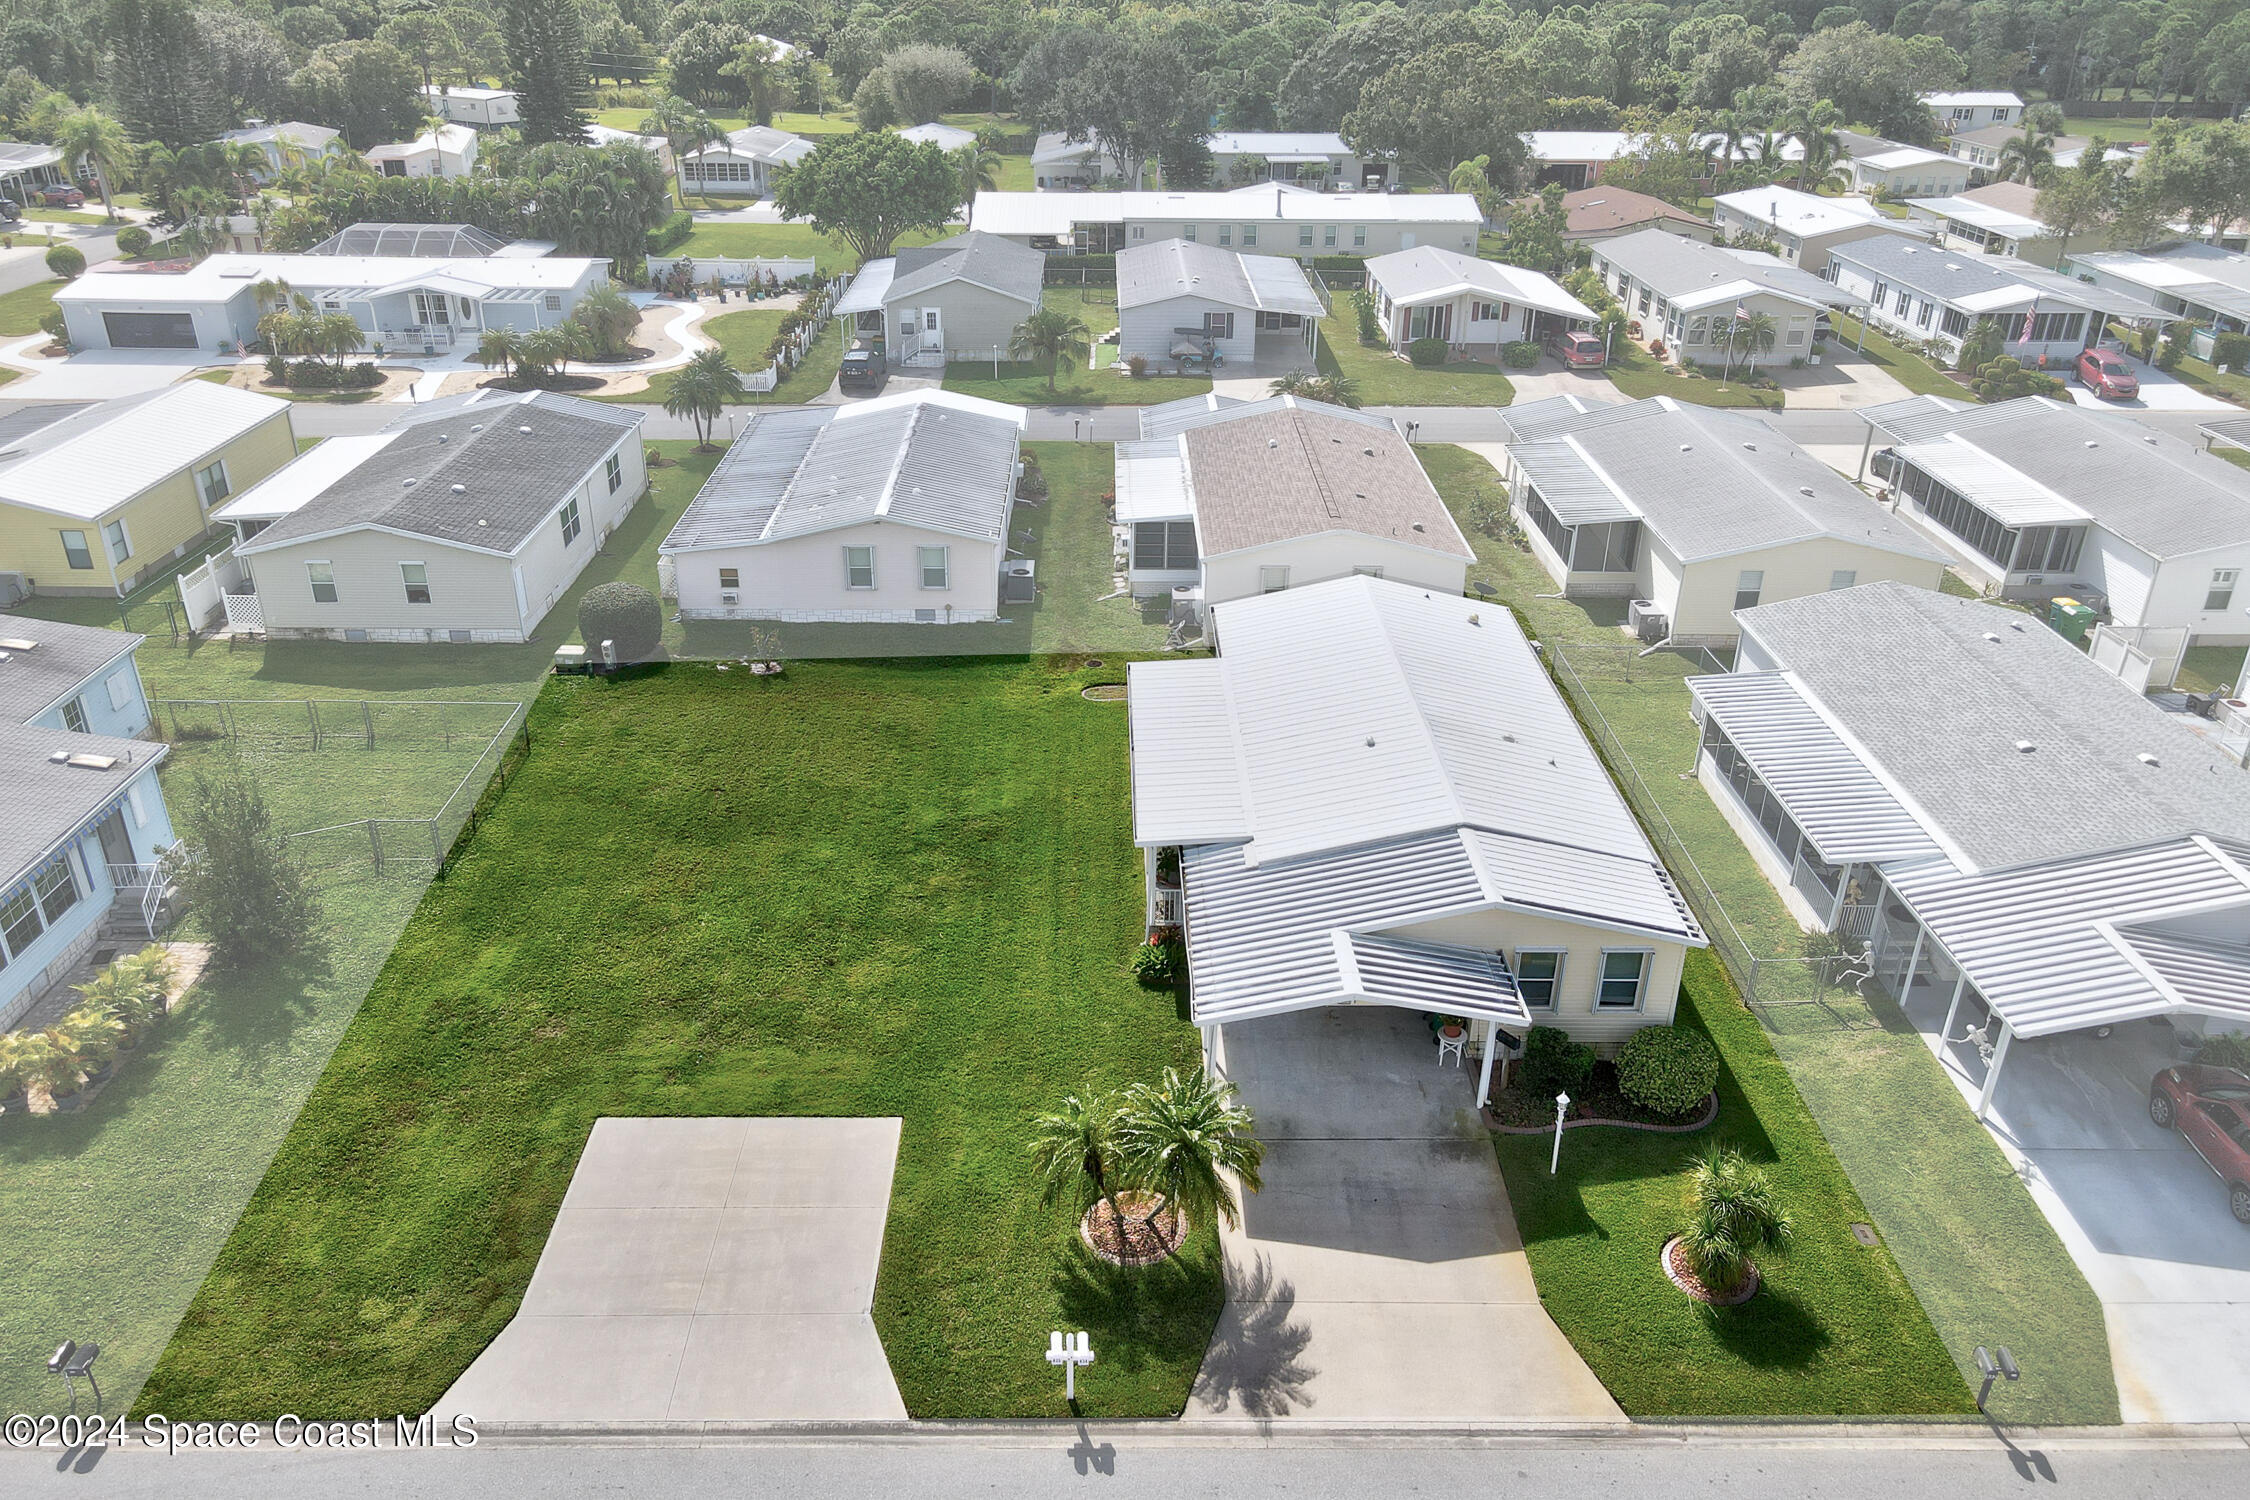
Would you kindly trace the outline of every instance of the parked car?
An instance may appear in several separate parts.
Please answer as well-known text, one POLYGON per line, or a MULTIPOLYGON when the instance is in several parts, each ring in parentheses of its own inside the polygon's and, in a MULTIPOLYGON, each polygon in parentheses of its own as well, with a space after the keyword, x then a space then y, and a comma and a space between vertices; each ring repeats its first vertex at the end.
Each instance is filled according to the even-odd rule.
POLYGON ((843 354, 839 375, 839 388, 844 390, 865 389, 870 391, 879 390, 887 378, 887 359, 882 349, 873 347, 864 342, 856 342, 843 354))
POLYGON ((13 199, 0 197, 0 225, 13 226, 21 221, 21 208, 13 199))
POLYGON ((58 184, 41 187, 37 193, 37 199, 43 206, 74 208, 82 206, 86 200, 85 192, 73 185, 58 184))
POLYGON ((2079 382, 2103 399, 2128 400, 2138 397, 2138 377, 2121 356, 2103 349, 2089 348, 2081 353, 2075 366, 2079 382))
POLYGON ((1549 337, 1548 350, 1569 366, 1583 368, 1600 368, 1605 364, 1606 356, 1604 343, 1599 335, 1585 330, 1558 332, 1549 337))
POLYGON ((2162 1128, 2177 1129, 2226 1185, 2233 1217, 2250 1226, 2250 1074, 2238 1069, 2186 1063, 2160 1072, 2152 1083, 2149 1100, 2150 1118, 2162 1128))

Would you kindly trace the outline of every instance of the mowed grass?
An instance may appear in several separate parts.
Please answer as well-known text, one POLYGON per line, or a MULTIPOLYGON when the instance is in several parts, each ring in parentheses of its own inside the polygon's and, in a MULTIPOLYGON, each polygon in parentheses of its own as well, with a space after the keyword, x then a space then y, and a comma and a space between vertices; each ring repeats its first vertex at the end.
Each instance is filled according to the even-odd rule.
POLYGON ((1424 370, 1392 354, 1388 347, 1368 347, 1358 341, 1355 322, 1346 299, 1339 298, 1338 315, 1322 320, 1317 367, 1322 374, 1342 374, 1356 382, 1359 401, 1370 406, 1508 405, 1512 402, 1515 389, 1500 366, 1476 361, 1459 361, 1424 370))
POLYGON ((1921 1414, 1972 1412, 1971 1395, 1888 1252, 1859 1245, 1850 1228, 1869 1217, 1754 1019, 1743 1009, 1715 956, 1700 951, 1689 956, 1678 1023, 1709 1034, 1723 1057, 1719 1118, 1708 1131, 1687 1138, 1596 1127, 1567 1133, 1559 1172, 1549 1176, 1552 1137, 1500 1135, 1494 1140, 1543 1304, 1627 1413, 1636 1417, 1921 1414), (1732 1146, 1763 1167, 1794 1223, 1789 1249, 1757 1253, 1765 1287, 1737 1309, 1706 1309, 1676 1290, 1660 1268, 1659 1249, 1687 1217, 1687 1165, 1709 1143, 1732 1146))
POLYGON ((1718 375, 1687 374, 1660 360, 1630 339, 1617 339, 1611 349, 1606 371, 1615 386, 1629 401, 1667 395, 1686 403, 1722 408, 1783 409, 1783 392, 1749 387, 1736 378, 1721 379, 1718 375))
POLYGON ((1168 600, 1146 605, 1129 597, 1110 598, 1114 588, 1112 530, 1102 497, 1114 483, 1113 447, 1108 443, 1026 442, 1024 452, 1037 459, 1050 485, 1049 499, 1037 508, 1018 507, 1016 526, 1031 537, 1017 537, 1037 556, 1038 605, 1031 618, 1032 649, 1039 653, 1157 652, 1164 648, 1168 600))
POLYGON ((1075 1086, 1123 1084, 1193 1060, 1197 1041, 1171 996, 1138 990, 1124 969, 1141 924, 1141 874, 1126 822, 1126 716, 1079 692, 1102 675, 1057 659, 796 662, 779 682, 685 663, 613 681, 557 679, 533 710, 534 748, 451 875, 432 887, 154 1373, 139 1405, 177 1416, 420 1410, 432 1404, 516 1308, 593 1122, 603 1115, 899 1115, 905 1123, 874 1313, 908 1409, 924 1417, 1063 1415, 1059 1386, 1038 1356, 1050 1327, 1088 1328, 1104 1361, 1079 1388, 1088 1413, 1155 1416, 1180 1409, 1222 1297, 1214 1237, 1200 1231, 1183 1263, 1138 1275, 1098 1271, 1078 1248, 1069 1214, 1037 1203, 1023 1165, 1027 1119, 1075 1086))
MULTIPOLYGON (((769 258, 812 258, 823 276, 857 270, 860 258, 841 237, 819 233, 806 223, 784 222, 701 222, 678 253, 696 257, 769 258)), ((897 246, 926 245, 958 231, 958 227, 934 231, 922 231, 900 236, 897 246)), ((714 198, 712 207, 745 206, 748 200, 731 205, 714 198)))
MULTIPOLYGON (((768 350, 786 315, 785 310, 752 306, 742 311, 719 314, 699 324, 699 329, 725 351, 736 369, 745 376, 768 367, 768 350)), ((741 404, 804 403, 826 394, 835 379, 842 358, 841 332, 832 324, 807 349, 805 359, 786 374, 772 392, 746 392, 738 399, 741 404)), ((679 372, 669 371, 652 376, 645 391, 600 398, 621 403, 661 405, 668 397, 679 372)))
POLYGON ((56 309, 54 293, 66 283, 58 279, 25 287, 0 295, 0 337, 19 338, 40 332, 42 320, 56 309))
POLYGON ((1830 340, 1831 349, 1857 349, 1872 363, 1880 367, 1916 394, 1933 395, 1974 403, 1978 399, 1970 388, 1921 355, 1905 350, 1872 328, 1863 331, 1859 322, 1840 312, 1831 314, 1834 327, 1830 340))

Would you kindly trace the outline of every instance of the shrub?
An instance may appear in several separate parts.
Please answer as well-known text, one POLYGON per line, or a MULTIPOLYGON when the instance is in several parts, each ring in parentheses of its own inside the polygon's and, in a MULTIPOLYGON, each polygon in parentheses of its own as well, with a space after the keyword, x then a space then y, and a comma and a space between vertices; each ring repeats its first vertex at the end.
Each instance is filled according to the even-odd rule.
POLYGON ((1134 354, 1126 361, 1127 368, 1131 377, 1135 379, 1145 378, 1148 367, 1148 360, 1144 355, 1134 354))
POLYGON ((56 276, 68 279, 77 277, 86 270, 87 263, 84 254, 73 245, 56 245, 45 253, 45 265, 56 276))
POLYGON ((1509 511, 1505 499, 1487 490, 1480 488, 1469 496, 1462 506, 1463 518, 1472 529, 1495 539, 1500 539, 1509 524, 1509 511))
POLYGON ((2250 1071, 2250 1037, 2239 1032, 2207 1037, 2196 1052, 2194 1060, 2199 1065, 2232 1068, 2250 1071))
POLYGON ((61 309, 56 308, 43 315, 40 321, 40 329, 58 343, 67 344, 68 339, 66 318, 61 309))
POLYGON ((1535 1025, 1527 1035, 1519 1076, 1523 1087, 1535 1095, 1548 1095, 1581 1087, 1591 1072, 1595 1059, 1592 1049, 1575 1041, 1559 1028, 1535 1025))
POLYGON ((1184 984, 1187 974, 1186 944, 1178 928, 1159 928, 1133 953, 1130 965, 1134 978, 1146 988, 1175 989, 1184 984))
POLYGON ((129 225, 116 233, 116 241, 120 254, 126 258, 138 257, 147 253, 153 243, 153 238, 148 230, 138 225, 129 225))
POLYGON ((649 591, 636 584, 620 580, 592 587, 581 599, 578 614, 580 634, 591 656, 598 656, 601 641, 612 641, 620 662, 642 661, 654 655, 661 643, 663 626, 661 606, 649 591))
POLYGON ((1436 367, 1445 363, 1449 350, 1448 342, 1438 338, 1427 337, 1412 340, 1407 347, 1408 358, 1413 365, 1424 368, 1436 367))
POLYGON ((213 777, 194 771, 179 813, 188 854, 177 881, 186 905, 213 944, 212 964, 219 969, 239 969, 315 955, 319 952, 318 905, 303 868, 283 835, 278 834, 258 783, 231 760, 213 777))
POLYGON ((1017 493, 1020 498, 1034 501, 1046 499, 1050 492, 1050 487, 1037 460, 1027 453, 1022 458, 1022 472, 1017 487, 1017 493))
POLYGON ((2214 364, 2223 364, 2231 371, 2241 372, 2250 361, 2250 334, 2234 333, 2220 333, 2215 336, 2211 358, 2214 364))
POLYGON ((2194 325, 2186 320, 2177 320, 2167 324, 2155 361, 2158 369, 2169 372, 2176 368, 2179 362, 2187 353, 2194 331, 2194 325))
POLYGON ((1384 333, 1373 292, 1365 286, 1353 293, 1352 299, 1354 307, 1357 337, 1362 346, 1379 347, 1385 342, 1384 333))
MULTIPOLYGON (((693 215, 682 209, 674 213, 665 223, 647 232, 644 240, 646 253, 653 256, 667 255, 682 246, 692 234, 694 229, 693 215)), ((124 238, 120 235, 120 246, 124 238)))
POLYGON ((1541 351, 1540 345, 1535 341, 1511 341, 1502 347, 1502 362, 1507 368, 1528 369, 1537 364, 1541 351))
POLYGON ((287 383, 289 372, 289 362, 285 356, 275 353, 267 356, 264 362, 265 375, 267 383, 279 385, 287 383))
POLYGON ((1992 403, 2027 395, 2061 396, 2062 383, 2047 374, 2029 368, 2003 355, 1977 369, 1970 386, 1981 401, 1992 403))
POLYGON ((1715 1088, 1719 1072, 1719 1058, 1711 1041, 1700 1032, 1669 1025, 1646 1027, 1632 1035, 1619 1053, 1616 1064, 1621 1088, 1632 1101, 1657 1114, 1675 1116, 1688 1114, 1715 1088))

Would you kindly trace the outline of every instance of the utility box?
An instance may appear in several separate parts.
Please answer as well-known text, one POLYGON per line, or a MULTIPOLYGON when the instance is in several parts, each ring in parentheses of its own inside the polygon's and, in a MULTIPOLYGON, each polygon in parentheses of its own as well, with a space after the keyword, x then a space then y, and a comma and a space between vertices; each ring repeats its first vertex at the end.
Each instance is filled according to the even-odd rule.
POLYGON ((2097 610, 2075 598, 2057 597, 2051 600, 2048 621, 2051 627, 2069 641, 2082 645, 2096 622, 2097 610))

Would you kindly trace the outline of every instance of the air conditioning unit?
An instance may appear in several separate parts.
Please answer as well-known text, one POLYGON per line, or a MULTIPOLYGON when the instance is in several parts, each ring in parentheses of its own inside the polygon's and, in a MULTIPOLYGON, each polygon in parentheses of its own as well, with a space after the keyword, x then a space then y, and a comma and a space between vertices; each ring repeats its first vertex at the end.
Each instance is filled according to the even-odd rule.
POLYGON ((734 591, 722 591, 720 595, 720 601, 722 605, 729 606, 737 605, 739 601, 739 594, 734 591))
POLYGON ((1663 640, 1669 635, 1669 616, 1661 611, 1652 600, 1632 599, 1628 607, 1628 623, 1635 636, 1644 643, 1653 644, 1663 640))

